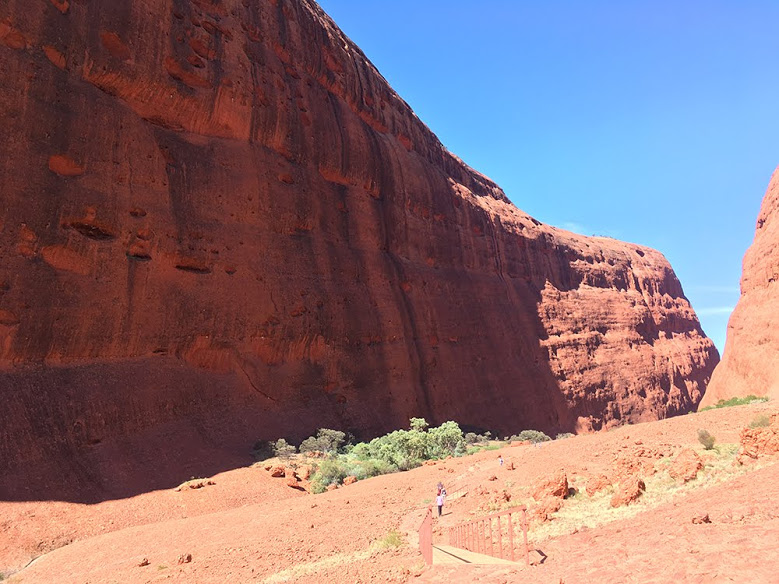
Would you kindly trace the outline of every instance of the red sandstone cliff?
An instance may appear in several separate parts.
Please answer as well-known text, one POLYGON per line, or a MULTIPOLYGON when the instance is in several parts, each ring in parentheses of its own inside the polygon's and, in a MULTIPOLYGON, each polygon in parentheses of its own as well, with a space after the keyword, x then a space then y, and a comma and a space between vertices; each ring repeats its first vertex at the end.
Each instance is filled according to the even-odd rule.
POLYGON ((744 256, 740 299, 729 320, 726 343, 722 362, 717 366, 700 406, 714 405, 718 400, 749 395, 779 397, 779 168, 773 175, 763 201, 757 221, 754 241, 744 256))
POLYGON ((496 185, 449 154, 351 41, 310 0, 189 0, 104 2, 11 0, 0 5, 0 108, 4 137, 0 144, 0 400, 0 496, 35 497, 62 481, 120 496, 142 467, 148 489, 154 476, 177 482, 203 470, 202 463, 214 450, 245 453, 253 439, 308 435, 319 426, 340 427, 370 435, 403 425, 411 415, 509 432, 531 427, 550 432, 589 429, 683 413, 695 407, 718 359, 667 261, 654 250, 605 238, 582 237, 541 224, 513 206, 496 185))

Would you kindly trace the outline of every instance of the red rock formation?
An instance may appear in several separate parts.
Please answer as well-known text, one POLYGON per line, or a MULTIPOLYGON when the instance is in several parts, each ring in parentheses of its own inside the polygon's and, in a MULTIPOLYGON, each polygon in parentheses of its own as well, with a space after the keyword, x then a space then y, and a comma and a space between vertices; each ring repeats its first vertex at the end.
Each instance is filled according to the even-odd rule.
POLYGON ((779 167, 773 175, 763 201, 757 221, 754 241, 744 256, 741 283, 741 297, 729 320, 726 343, 722 362, 715 370, 701 405, 703 407, 715 404, 718 400, 751 395, 779 398, 779 167))
POLYGON ((510 433, 529 428, 550 432, 591 429, 682 413, 696 406, 717 358, 667 261, 656 251, 606 238, 585 238, 541 224, 513 206, 495 184, 448 153, 353 43, 310 0, 182 0, 111 3, 54 1, 0 4, 0 108, 5 138, 0 143, 0 400, 0 496, 53 496, 47 476, 70 477, 79 498, 94 484, 108 497, 219 472, 202 461, 233 465, 259 439, 305 437, 321 426, 349 429, 367 436, 405 425, 411 415, 510 433))

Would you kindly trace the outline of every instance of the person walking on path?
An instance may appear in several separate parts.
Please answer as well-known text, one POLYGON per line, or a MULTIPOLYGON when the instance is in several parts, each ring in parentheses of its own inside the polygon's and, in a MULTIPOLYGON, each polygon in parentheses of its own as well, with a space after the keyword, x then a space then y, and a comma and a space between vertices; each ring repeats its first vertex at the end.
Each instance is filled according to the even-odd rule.
POLYGON ((441 517, 442 513, 442 509, 444 504, 444 495, 441 493, 439 493, 436 498, 436 503, 438 510, 438 517, 441 517))

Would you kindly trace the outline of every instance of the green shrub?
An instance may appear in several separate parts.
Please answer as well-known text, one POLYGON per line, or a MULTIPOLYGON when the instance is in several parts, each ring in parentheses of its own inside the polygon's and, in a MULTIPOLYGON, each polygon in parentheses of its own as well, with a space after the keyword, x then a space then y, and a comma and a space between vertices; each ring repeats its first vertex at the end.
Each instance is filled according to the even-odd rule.
POLYGON ((570 438, 574 436, 574 434, 572 433, 558 433, 555 438, 555 440, 558 440, 570 438))
POLYGON ((769 427, 771 421, 769 415, 762 414, 757 416, 750 422, 749 427, 755 429, 753 428, 758 428, 769 427))
POLYGON ((722 399, 712 406, 708 406, 699 410, 701 412, 713 409, 736 406, 753 404, 754 403, 760 403, 768 401, 768 397, 760 397, 753 395, 749 395, 744 397, 736 397, 726 400, 722 399))
POLYGON ((273 451, 276 456, 283 459, 287 459, 296 453, 296 449, 294 445, 289 444, 284 438, 280 438, 274 443, 273 447, 273 451))
POLYGON ((535 430, 524 430, 516 435, 514 435, 507 439, 507 441, 528 441, 534 444, 549 441, 551 441, 551 438, 543 432, 535 430))
POLYGON ((707 430, 703 429, 698 429, 698 441, 703 445, 706 450, 712 450, 716 441, 714 436, 710 434, 707 430))
MULTIPOLYGON (((347 476, 354 476, 359 480, 383 474, 411 469, 420 465, 426 460, 466 454, 466 446, 463 434, 458 424, 452 421, 446 422, 437 427, 428 428, 427 422, 421 418, 411 418, 409 430, 398 430, 376 438, 367 443, 358 443, 340 454, 333 450, 331 458, 322 462, 312 476, 312 491, 316 493, 323 492, 331 483, 339 484, 347 476)), ((301 449, 323 450, 319 439, 328 436, 325 429, 320 429, 318 436, 309 438, 301 445, 301 449)), ((335 436, 337 442, 343 439, 343 434, 335 436)))
POLYGON ((348 462, 335 457, 330 459, 323 460, 318 466, 311 478, 311 487, 313 493, 321 493, 325 491, 329 485, 334 484, 339 485, 345 477, 350 476, 348 462))

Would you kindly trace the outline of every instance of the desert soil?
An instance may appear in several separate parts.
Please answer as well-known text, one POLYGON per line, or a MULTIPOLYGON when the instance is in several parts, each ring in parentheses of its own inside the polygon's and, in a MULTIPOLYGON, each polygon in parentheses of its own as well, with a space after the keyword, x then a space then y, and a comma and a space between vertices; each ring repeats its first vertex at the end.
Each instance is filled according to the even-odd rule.
POLYGON ((779 407, 770 402, 709 411, 531 446, 509 446, 430 464, 409 472, 379 477, 315 496, 287 486, 285 479, 271 477, 264 464, 234 470, 210 477, 215 484, 196 489, 154 491, 131 498, 87 505, 50 501, 0 502, 0 571, 14 583, 278 582, 418 582, 423 583, 508 582, 578 583, 779 582, 779 555, 774 550, 779 532, 779 467, 771 457, 741 466, 733 462, 740 431, 758 415, 775 413, 779 407), (436 482, 443 481, 449 493, 444 516, 434 523, 434 541, 447 542, 446 528, 512 504, 533 503, 532 487, 563 469, 571 486, 580 491, 546 522, 533 521, 530 533, 531 546, 544 561, 533 566, 425 565, 417 548, 417 528, 433 499, 436 482), (610 509, 608 492, 588 497, 583 488, 588 478, 601 473, 612 476, 621 461, 643 453, 661 453, 652 462, 658 474, 647 473, 645 496, 627 507, 610 509), (693 448, 706 464, 696 479, 681 487, 663 480, 663 470, 683 447, 693 448), (700 427, 717 436, 718 450, 705 451, 696 438, 700 427), (393 530, 402 534, 403 545, 391 545, 393 530), (693 523, 693 518, 707 515, 711 523, 693 523), (506 463, 498 465, 499 453, 506 463))

